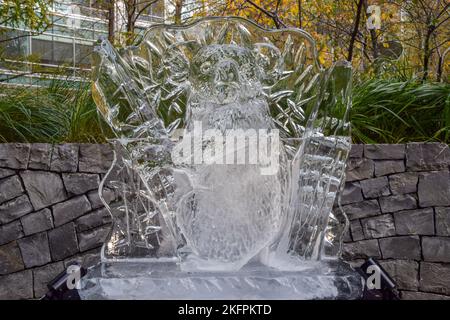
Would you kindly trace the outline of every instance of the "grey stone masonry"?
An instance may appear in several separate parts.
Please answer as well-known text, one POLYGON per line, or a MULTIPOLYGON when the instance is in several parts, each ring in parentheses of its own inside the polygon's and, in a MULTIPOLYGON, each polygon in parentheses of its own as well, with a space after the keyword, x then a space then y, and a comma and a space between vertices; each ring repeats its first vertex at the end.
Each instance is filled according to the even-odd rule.
POLYGON ((55 204, 52 208, 55 226, 59 226, 75 219, 90 211, 91 207, 90 203, 85 195, 81 195, 83 196, 78 196, 61 203, 55 204))
POLYGON ((438 206, 450 206, 450 174, 448 170, 443 171, 437 171, 422 173, 419 176, 418 190, 419 204, 421 207, 438 206))
POLYGON ((387 196, 391 194, 389 187, 388 178, 386 177, 378 177, 380 178, 368 179, 360 181, 360 183, 364 197, 369 199, 376 198, 382 196, 387 196))
POLYGON ((22 194, 23 193, 23 189, 20 180, 17 176, 11 176, 11 177, 0 180, 0 190, 2 190, 2 193, 0 193, 0 203, 10 200, 22 194))
POLYGON ((415 193, 417 192, 418 174, 413 172, 406 172, 390 175, 389 178, 390 189, 392 194, 396 195, 400 194, 415 193))
POLYGON ((347 168, 346 181, 348 182, 365 179, 368 179, 374 176, 374 163, 372 160, 363 158, 350 158, 347 162, 347 168))
POLYGON ((420 290, 426 292, 441 294, 450 296, 450 265, 448 264, 437 263, 421 262, 420 265, 420 290))
POLYGON ((437 170, 448 169, 450 165, 450 150, 448 145, 436 143, 408 143, 406 149, 406 166, 409 171, 422 171, 437 170))
POLYGON ((371 145, 364 145, 364 156, 369 159, 385 160, 389 160, 396 159, 403 160, 405 157, 405 144, 373 144, 371 145))
POLYGON ((30 158, 28 164, 28 169, 50 170, 50 165, 51 157, 53 148, 51 144, 41 143, 36 143, 31 145, 30 158))
POLYGON ((361 220, 365 237, 369 239, 372 238, 381 238, 396 235, 393 216, 389 214, 385 214, 380 216, 375 217, 367 218, 361 220))
POLYGON ((20 174, 33 206, 36 211, 55 203, 63 201, 67 198, 65 189, 64 188, 61 177, 57 173, 42 171, 22 171, 20 174))
MULTIPOLYGON (((0 144, 0 299, 26 299, 39 298, 47 292, 46 284, 71 263, 76 261, 87 267, 99 262, 100 247, 109 234, 112 218, 101 202, 97 190, 101 179, 110 167, 112 160, 112 151, 108 145, 83 144, 13 144, 0 144)), ((358 266, 368 257, 376 258, 397 283, 402 299, 450 299, 450 152, 447 145, 438 143, 411 143, 395 145, 353 145, 347 162, 346 181, 340 203, 350 222, 349 231, 344 237, 343 258, 353 265, 358 266)), ((107 203, 115 203, 116 195, 112 189, 105 188, 102 193, 107 203)))
MULTIPOLYGON (((101 178, 112 164, 112 151, 110 145, 68 144, 53 145, 44 143, 26 144, 10 143, 0 145, 0 299, 26 299, 39 298, 47 292, 47 285, 54 277, 65 269, 70 262, 78 261, 87 267, 99 262, 100 248, 110 232, 112 217, 104 207, 98 195, 98 189, 101 178)), ((116 196, 112 189, 104 189, 103 196, 107 203, 115 202, 116 196)))
POLYGON ((52 155, 51 160, 51 170, 61 172, 76 172, 78 168, 79 145, 75 144, 63 144, 61 145, 57 145, 53 147, 52 155))
POLYGON ((400 211, 394 213, 395 224, 397 227, 397 234, 402 235, 435 235, 434 225, 435 227, 434 218, 434 212, 432 208, 425 208, 427 209, 412 210, 400 211))
POLYGON ((401 145, 374 145, 352 146, 351 157, 347 163, 347 182, 343 194, 342 210, 346 213, 350 221, 350 228, 344 240, 343 257, 355 266, 359 266, 367 256, 376 257, 396 282, 402 299, 437 300, 450 299, 450 149, 448 145, 437 143, 410 143, 401 145))
POLYGON ((404 160, 380 160, 380 161, 376 161, 374 162, 375 166, 375 175, 376 177, 383 176, 394 173, 404 172, 405 170, 404 160))
POLYGON ((406 290, 417 291, 419 286, 419 263, 415 261, 409 260, 379 260, 381 265, 393 278, 397 285, 400 290, 406 290))
POLYGON ((42 232, 23 238, 22 238, 17 241, 19 245, 23 260, 26 268, 44 265, 51 261, 50 252, 47 234, 46 232, 42 232))

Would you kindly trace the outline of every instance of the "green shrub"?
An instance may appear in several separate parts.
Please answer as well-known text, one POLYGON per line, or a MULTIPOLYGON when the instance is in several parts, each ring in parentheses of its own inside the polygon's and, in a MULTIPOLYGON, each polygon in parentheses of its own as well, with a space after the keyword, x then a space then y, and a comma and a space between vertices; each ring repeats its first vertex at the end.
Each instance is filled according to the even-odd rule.
POLYGON ((17 87, 13 88, 0 88, 0 142, 47 142, 51 143, 72 142, 105 142, 105 128, 98 115, 89 88, 89 84, 77 84, 67 81, 52 81, 50 86, 43 88, 17 87))
POLYGON ((356 85, 353 90, 353 105, 351 113, 352 133, 354 142, 361 143, 402 143, 410 141, 441 141, 449 144, 450 134, 450 85, 442 83, 422 83, 415 81, 401 81, 378 79, 371 79, 356 85))
MULTIPOLYGON (((450 85, 438 83, 422 83, 411 80, 403 81, 396 79, 373 79, 362 81, 354 86, 351 116, 353 141, 357 143, 402 143, 410 141, 435 141, 450 142, 450 85)), ((51 143, 72 142, 105 142, 110 132, 98 114, 87 83, 77 84, 67 81, 53 81, 50 86, 43 88, 8 88, 0 87, 0 142, 47 142, 51 143)))

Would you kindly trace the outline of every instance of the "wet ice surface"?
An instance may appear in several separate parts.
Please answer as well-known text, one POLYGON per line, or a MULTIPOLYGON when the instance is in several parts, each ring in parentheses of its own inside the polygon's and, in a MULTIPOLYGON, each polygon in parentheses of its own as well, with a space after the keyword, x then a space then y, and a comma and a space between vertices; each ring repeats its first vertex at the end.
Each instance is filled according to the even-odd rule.
POLYGON ((117 137, 114 141, 119 160, 103 181, 121 197, 122 202, 109 208, 114 218, 114 227, 110 238, 102 250, 104 265, 92 271, 86 280, 85 297, 197 298, 317 298, 353 297, 357 290, 354 273, 344 267, 316 262, 326 257, 338 257, 346 220, 346 215, 331 211, 342 184, 345 162, 350 148, 349 115, 351 92, 351 67, 338 63, 327 71, 318 66, 314 42, 309 35, 299 30, 265 30, 242 18, 207 18, 186 27, 153 26, 138 46, 116 51, 106 39, 96 49, 93 94, 99 110, 117 137), (247 133, 252 130, 256 135, 262 131, 280 134, 276 147, 260 145, 267 137, 258 136, 256 149, 247 133), (217 133, 225 137, 230 130, 248 142, 230 151, 225 140, 217 140, 217 133), (178 158, 173 155, 186 144, 192 147, 191 153, 178 158), (161 265, 160 258, 175 260, 177 264, 161 265), (257 153, 258 163, 249 162, 251 152, 257 153), (177 130, 182 132, 181 139, 173 139, 177 130), (244 154, 244 163, 239 163, 238 153, 244 154), (138 260, 145 261, 140 266, 133 265, 138 260), (115 265, 108 265, 114 261, 123 261, 115 265), (200 144, 194 144, 199 135, 200 144), (227 161, 232 154, 233 162, 227 161))
POLYGON ((176 264, 168 262, 151 264, 129 263, 101 264, 95 267, 82 281, 83 289, 79 291, 82 299, 155 299, 162 300, 169 299, 189 300, 193 299, 216 300, 256 300, 260 299, 277 300, 320 299, 358 299, 362 293, 362 285, 360 276, 344 264, 334 262, 330 264, 324 263, 311 263, 302 271, 285 272, 259 265, 250 265, 245 267, 238 272, 182 272, 176 264))

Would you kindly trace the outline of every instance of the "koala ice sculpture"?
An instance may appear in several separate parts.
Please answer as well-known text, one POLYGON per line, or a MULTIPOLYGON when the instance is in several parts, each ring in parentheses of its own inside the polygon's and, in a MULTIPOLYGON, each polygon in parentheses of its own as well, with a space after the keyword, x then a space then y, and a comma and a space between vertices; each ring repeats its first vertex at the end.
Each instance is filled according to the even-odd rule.
POLYGON ((93 92, 98 109, 115 134, 116 161, 102 184, 120 194, 121 201, 108 206, 115 220, 111 235, 103 250, 103 259, 178 259, 185 269, 236 270, 253 260, 277 267, 277 258, 295 261, 320 259, 324 254, 335 256, 339 253, 340 237, 346 226, 346 216, 338 211, 332 213, 333 204, 342 184, 345 162, 350 146, 348 120, 351 68, 338 64, 327 70, 318 65, 313 39, 299 29, 266 30, 245 19, 229 17, 225 18, 206 18, 185 26, 155 25, 150 28, 137 46, 117 51, 104 39, 96 49, 93 92), (272 165, 276 165, 275 170, 267 170, 272 165))

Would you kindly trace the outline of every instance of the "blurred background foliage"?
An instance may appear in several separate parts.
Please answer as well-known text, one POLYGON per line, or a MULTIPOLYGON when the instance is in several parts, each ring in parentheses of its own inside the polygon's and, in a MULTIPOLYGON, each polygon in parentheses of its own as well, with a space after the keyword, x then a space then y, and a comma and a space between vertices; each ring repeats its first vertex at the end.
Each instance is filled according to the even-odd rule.
MULTIPOLYGON (((435 141, 450 142, 450 94, 449 75, 450 13, 449 2, 444 0, 412 0, 406 1, 386 0, 170 0, 77 0, 70 3, 81 8, 88 6, 96 9, 105 26, 105 33, 113 44, 119 47, 138 42, 144 29, 142 19, 158 14, 159 22, 174 23, 188 23, 200 17, 233 15, 248 18, 268 28, 298 27, 308 31, 316 39, 320 62, 327 67, 341 59, 349 60, 354 67, 353 107, 351 114, 353 140, 357 143, 400 143, 410 141, 435 141), (118 27, 118 20, 122 21, 122 26, 118 27)), ((0 0, 0 68, 14 69, 14 75, 0 78, 0 142, 105 142, 110 133, 98 115, 91 96, 89 80, 89 68, 72 70, 64 63, 52 68, 39 63, 43 59, 34 53, 23 58, 25 63, 34 66, 25 70, 10 62, 7 55, 9 48, 17 42, 17 37, 33 37, 55 27, 54 10, 56 0, 0 0), (19 79, 32 74, 44 75, 38 85, 9 85, 10 78, 19 79), (25 35, 13 35, 8 31, 20 25, 30 31, 25 35)))

